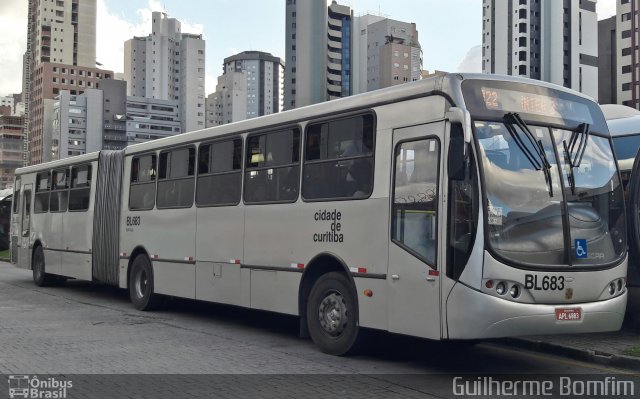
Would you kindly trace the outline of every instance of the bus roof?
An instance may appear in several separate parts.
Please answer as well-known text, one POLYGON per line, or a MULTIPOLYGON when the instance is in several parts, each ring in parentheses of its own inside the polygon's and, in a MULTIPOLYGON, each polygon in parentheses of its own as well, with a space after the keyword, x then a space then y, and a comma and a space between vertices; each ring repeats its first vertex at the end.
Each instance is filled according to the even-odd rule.
MULTIPOLYGON (((440 95, 448 98, 450 105, 465 108, 464 101, 460 87, 461 83, 466 80, 487 80, 506 81, 531 84, 567 92, 593 101, 592 98, 576 91, 543 81, 513 76, 472 73, 445 73, 417 81, 321 103, 298 108, 292 110, 236 122, 150 141, 129 146, 124 149, 126 154, 134 154, 187 143, 210 139, 240 132, 248 132, 289 126, 301 120, 316 119, 349 111, 366 110, 374 107, 404 99, 410 99, 433 95, 440 95)), ((56 167, 96 160, 99 156, 96 152, 51 162, 17 169, 16 175, 44 170, 56 167)))
POLYGON ((50 169, 54 169, 58 167, 62 167, 81 163, 90 162, 97 160, 99 156, 99 152, 92 152, 92 153, 80 155, 49 162, 29 166, 16 169, 15 174, 17 176, 22 174, 36 172, 50 169))
POLYGON ((519 77, 503 75, 448 73, 441 74, 418 81, 399 85, 321 103, 298 108, 283 112, 209 128, 129 146, 125 150, 127 154, 139 153, 165 147, 169 147, 183 143, 199 141, 241 132, 249 132, 281 126, 282 127, 293 124, 300 120, 315 119, 350 111, 363 110, 403 99, 408 99, 422 97, 430 95, 441 95, 449 98, 450 105, 465 108, 460 85, 465 80, 492 80, 516 82, 537 85, 567 92, 594 101, 591 97, 575 91, 546 82, 519 77))

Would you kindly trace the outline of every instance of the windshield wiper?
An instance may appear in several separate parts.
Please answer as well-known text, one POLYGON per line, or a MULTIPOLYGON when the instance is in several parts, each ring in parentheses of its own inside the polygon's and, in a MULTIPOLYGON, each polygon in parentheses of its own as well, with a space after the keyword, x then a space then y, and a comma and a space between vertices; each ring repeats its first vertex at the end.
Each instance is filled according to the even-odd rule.
POLYGON ((505 125, 510 134, 519 148, 532 165, 538 171, 543 170, 550 197, 553 197, 553 183, 551 173, 551 166, 546 155, 542 140, 537 140, 523 119, 516 113, 507 113, 504 118, 505 125), (519 127, 524 134, 529 144, 528 145, 518 133, 514 125, 519 127), (534 151, 532 152, 530 147, 533 147, 534 151))
POLYGON ((580 166, 585 153, 590 133, 590 124, 584 123, 579 125, 577 131, 573 131, 568 144, 564 139, 563 144, 565 155, 565 159, 569 166, 568 180, 572 193, 575 194, 575 177, 573 169, 580 166))

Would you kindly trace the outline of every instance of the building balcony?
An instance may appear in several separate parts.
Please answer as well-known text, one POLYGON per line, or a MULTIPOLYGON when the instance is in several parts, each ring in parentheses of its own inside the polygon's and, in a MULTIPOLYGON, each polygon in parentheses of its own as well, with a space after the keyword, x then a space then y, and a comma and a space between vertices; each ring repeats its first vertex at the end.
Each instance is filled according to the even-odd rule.
POLYGON ((335 38, 336 39, 341 40, 343 36, 341 31, 329 30, 328 29, 328 33, 329 39, 335 38))
POLYGON ((340 85, 334 85, 330 84, 328 85, 327 86, 327 90, 332 93, 341 93, 342 91, 342 86, 340 85))
POLYGON ((342 63, 342 53, 333 51, 330 50, 328 53, 329 62, 340 63, 342 63))
POLYGON ((329 24, 338 25, 338 26, 342 26, 342 20, 341 18, 337 18, 332 15, 330 15, 329 14, 328 19, 329 24))
POLYGON ((329 70, 338 71, 338 73, 340 73, 339 71, 343 70, 342 69, 342 65, 341 64, 328 62, 327 67, 329 70))

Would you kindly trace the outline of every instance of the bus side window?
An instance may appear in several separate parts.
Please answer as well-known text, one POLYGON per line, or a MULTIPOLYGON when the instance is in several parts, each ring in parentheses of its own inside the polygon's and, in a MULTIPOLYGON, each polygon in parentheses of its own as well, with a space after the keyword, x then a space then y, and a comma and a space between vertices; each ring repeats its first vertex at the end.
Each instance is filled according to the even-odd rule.
POLYGON ((68 189, 69 187, 68 181, 69 169, 55 170, 52 175, 52 189, 50 197, 50 212, 66 212, 68 207, 69 193, 68 189))
POLYGON ((195 148, 192 146, 161 152, 160 157, 158 179, 157 208, 187 208, 192 206, 193 202, 195 183, 195 148))
POLYGON ((438 171, 439 167, 439 142, 435 139, 423 139, 397 144, 395 155, 395 172, 393 200, 392 240, 434 268, 436 264, 437 236, 438 171))
POLYGON ((70 211, 84 211, 88 210, 90 203, 91 181, 91 177, 92 170, 91 165, 84 165, 82 166, 73 167, 71 173, 71 188, 69 192, 68 203, 68 207, 70 211))
POLYGON ((18 206, 20 197, 20 193, 21 193, 20 189, 16 189, 15 193, 12 200, 13 202, 13 213, 16 214, 18 213, 18 206))
POLYGON ((148 210, 153 209, 155 202, 156 186, 155 182, 156 174, 156 154, 149 154, 132 158, 131 169, 129 200, 129 206, 130 210, 148 210))
POLYGON ((244 197, 245 202, 253 203, 290 202, 296 201, 298 194, 300 163, 300 131, 296 128, 252 136, 247 139, 247 157, 245 174, 244 197))
POLYGON ((45 213, 49 211, 49 200, 51 185, 51 175, 49 171, 45 172, 37 173, 36 180, 34 207, 34 213, 45 213))
POLYGON ((319 123, 309 125, 306 132, 304 174, 302 186, 303 199, 308 200, 353 199, 364 199, 370 196, 373 188, 374 142, 375 132, 372 114, 366 114, 319 123))
POLYGON ((241 196, 242 175, 241 171, 242 147, 242 140, 239 138, 207 144, 199 145, 198 164, 198 176, 196 198, 196 205, 201 206, 213 206, 238 205, 241 196))
POLYGON ((24 190, 24 212, 22 216, 22 237, 28 237, 30 233, 30 227, 31 205, 31 190, 24 190))

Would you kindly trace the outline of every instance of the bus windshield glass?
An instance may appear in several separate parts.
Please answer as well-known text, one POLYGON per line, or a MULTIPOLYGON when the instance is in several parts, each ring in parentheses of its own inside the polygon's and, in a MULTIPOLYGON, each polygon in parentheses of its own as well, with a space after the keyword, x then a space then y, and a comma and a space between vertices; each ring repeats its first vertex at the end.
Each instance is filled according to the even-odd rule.
POLYGON ((517 91, 502 87, 497 94, 498 106, 492 100, 487 103, 480 86, 476 85, 481 103, 480 116, 474 115, 474 132, 477 140, 484 183, 488 245, 494 254, 514 264, 532 268, 590 267, 614 264, 624 256, 626 243, 622 192, 610 140, 593 133, 602 129, 602 115, 592 108, 590 102, 578 97, 565 97, 560 101, 545 99, 534 109, 525 110, 522 105, 523 99, 516 101, 513 93, 507 102, 499 102, 503 93, 517 91), (506 109, 500 111, 500 104, 505 104, 506 109), (570 108, 568 113, 559 112, 570 108))
MULTIPOLYGON (((498 255, 521 264, 545 266, 607 264, 619 259, 624 249, 624 212, 620 202, 614 200, 622 195, 608 139, 595 136, 589 136, 580 166, 570 167, 564 152, 564 142, 569 140, 572 132, 534 125, 528 126, 535 138, 540 141, 549 164, 548 173, 540 166, 539 170, 527 154, 527 148, 520 145, 504 123, 476 121, 475 128, 481 154, 487 200, 487 220, 490 245, 498 255), (567 226, 570 232, 569 238, 565 232, 567 226)), ((517 128, 519 136, 524 134, 517 128)))

